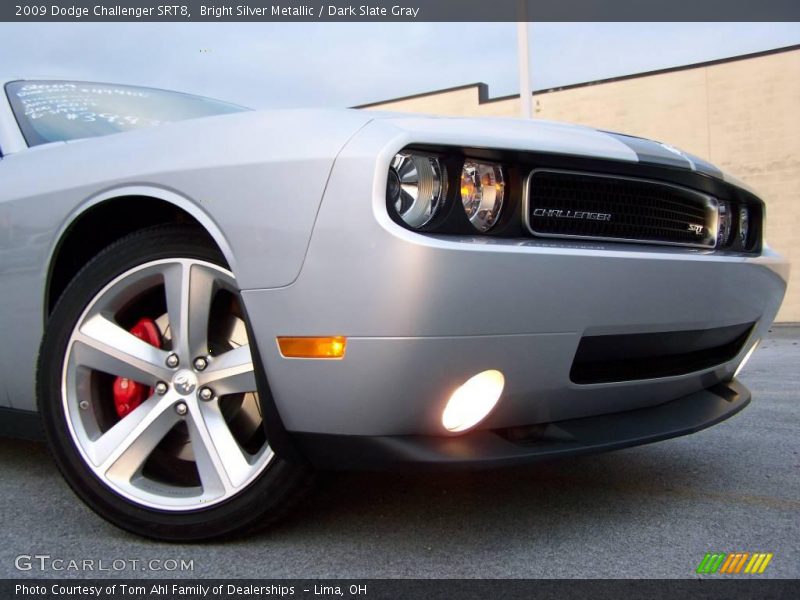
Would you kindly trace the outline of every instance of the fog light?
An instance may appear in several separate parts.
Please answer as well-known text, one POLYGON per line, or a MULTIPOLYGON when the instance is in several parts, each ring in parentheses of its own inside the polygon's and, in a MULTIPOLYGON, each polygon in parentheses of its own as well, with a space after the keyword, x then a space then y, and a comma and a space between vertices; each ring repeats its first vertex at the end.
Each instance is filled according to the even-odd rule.
POLYGON ((442 423, 446 430, 453 432, 463 432, 475 426, 487 416, 498 402, 504 387, 504 376, 499 370, 486 370, 472 377, 453 392, 443 412, 442 423))
POLYGON ((746 365, 750 358, 757 348, 760 342, 760 340, 754 343, 750 349, 746 354, 738 366, 733 376, 734 379, 737 378, 746 365))

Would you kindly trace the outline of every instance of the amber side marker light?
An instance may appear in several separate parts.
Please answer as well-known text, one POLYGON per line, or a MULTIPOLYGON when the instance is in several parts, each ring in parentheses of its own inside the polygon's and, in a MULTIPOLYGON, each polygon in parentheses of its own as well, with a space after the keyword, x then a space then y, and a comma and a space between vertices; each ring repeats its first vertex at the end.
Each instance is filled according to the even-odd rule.
POLYGON ((332 359, 341 358, 344 356, 346 347, 346 338, 341 336, 336 336, 332 337, 277 337, 277 341, 279 349, 283 357, 287 358, 332 359))

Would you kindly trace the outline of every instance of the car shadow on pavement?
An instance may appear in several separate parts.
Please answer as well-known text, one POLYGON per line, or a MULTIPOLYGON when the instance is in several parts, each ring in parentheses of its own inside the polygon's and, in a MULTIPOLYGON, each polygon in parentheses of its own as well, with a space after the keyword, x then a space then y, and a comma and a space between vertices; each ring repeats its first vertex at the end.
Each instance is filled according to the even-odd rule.
POLYGON ((302 509, 263 535, 281 537, 311 525, 319 533, 325 530, 393 534, 401 523, 406 535, 415 530, 424 535, 432 533, 450 536, 457 532, 485 524, 504 529, 509 536, 531 534, 519 529, 520 525, 581 528, 592 522, 622 519, 641 511, 647 495, 703 496, 705 491, 691 491, 702 479, 702 474, 690 466, 693 457, 684 455, 677 446, 669 451, 663 445, 598 455, 545 461, 517 467, 450 472, 321 472, 317 493, 311 497, 302 509))

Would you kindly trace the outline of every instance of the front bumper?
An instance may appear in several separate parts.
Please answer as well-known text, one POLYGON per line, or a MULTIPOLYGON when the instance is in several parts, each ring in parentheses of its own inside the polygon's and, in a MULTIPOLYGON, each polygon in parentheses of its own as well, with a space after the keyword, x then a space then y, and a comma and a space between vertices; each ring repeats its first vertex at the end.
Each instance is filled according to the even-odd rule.
POLYGON ((477 430, 458 437, 424 436, 343 436, 312 434, 297 435, 296 439, 305 455, 316 466, 322 468, 351 469, 400 468, 412 465, 415 469, 432 468, 497 467, 548 459, 610 451, 664 440, 696 432, 716 424, 735 415, 751 401, 750 392, 740 382, 732 381, 709 388, 657 406, 618 413, 581 418, 507 430, 477 430))
POLYGON ((385 204, 386 166, 393 155, 411 140, 400 137, 391 143, 366 131, 343 150, 332 171, 301 272, 292 284, 280 288, 245 290, 242 294, 275 404, 275 409, 289 433, 392 438, 399 436, 446 436, 440 415, 452 391, 477 372, 497 368, 505 374, 506 388, 496 408, 478 427, 483 431, 558 422, 656 407, 729 381, 749 348, 766 333, 782 301, 788 275, 787 262, 766 247, 760 256, 642 245, 550 240, 421 235, 400 227, 389 218, 385 204), (637 334, 722 328, 753 323, 750 337, 735 356, 712 366, 672 376, 605 383, 577 384, 569 377, 574 358, 583 336, 637 334), (347 352, 342 360, 283 359, 276 344, 277 336, 333 336, 347 336, 347 352))
POLYGON ((468 243, 417 240, 410 242, 385 232, 387 238, 369 252, 349 253, 357 242, 321 242, 315 233, 308 259, 299 279, 289 288, 244 291, 243 296, 279 414, 289 432, 371 436, 442 435, 441 414, 452 391, 480 370, 497 369, 505 374, 506 386, 497 408, 479 427, 489 429, 553 422, 655 406, 729 380, 753 343, 764 336, 777 311, 786 286, 779 257, 725 257, 680 250, 539 247, 532 244, 482 249, 468 243), (588 335, 616 335, 712 329, 754 323, 750 337, 733 358, 703 369, 665 377, 578 385, 569 376, 581 340, 588 335), (277 349, 276 336, 342 335, 348 337, 345 357, 340 360, 285 359, 277 349))

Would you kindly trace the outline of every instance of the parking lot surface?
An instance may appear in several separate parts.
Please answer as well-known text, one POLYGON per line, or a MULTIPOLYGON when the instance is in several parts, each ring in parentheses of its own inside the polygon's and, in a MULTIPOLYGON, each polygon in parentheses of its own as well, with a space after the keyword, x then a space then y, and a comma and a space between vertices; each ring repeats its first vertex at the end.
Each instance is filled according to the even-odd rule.
POLYGON ((0 504, 3 543, 0 547, 0 577, 180 577, 425 578, 649 577, 690 578, 706 552, 774 552, 774 557, 763 577, 800 578, 800 327, 776 327, 754 356, 740 378, 754 393, 751 405, 727 422, 690 436, 613 453, 500 470, 435 474, 349 473, 325 475, 321 487, 308 504, 280 526, 239 541, 186 546, 156 543, 132 536, 105 523, 81 503, 66 487, 42 444, 0 439, 0 504), (16 556, 42 554, 65 560, 142 561, 174 559, 193 562, 191 573, 126 569, 110 572, 17 570, 16 556))

